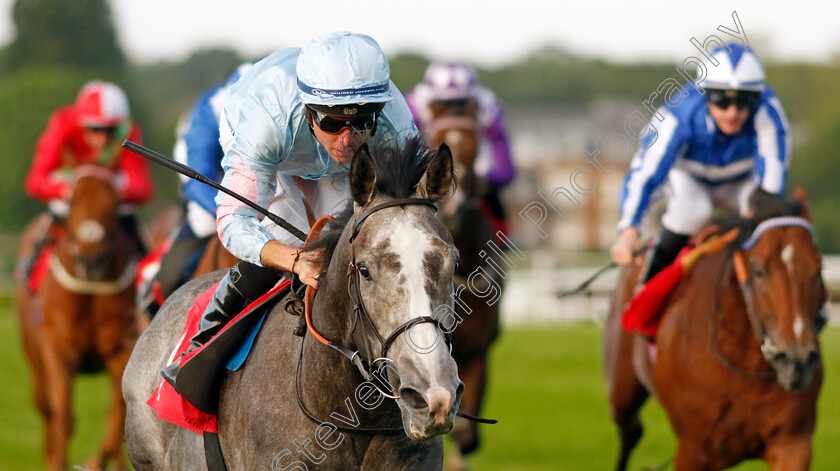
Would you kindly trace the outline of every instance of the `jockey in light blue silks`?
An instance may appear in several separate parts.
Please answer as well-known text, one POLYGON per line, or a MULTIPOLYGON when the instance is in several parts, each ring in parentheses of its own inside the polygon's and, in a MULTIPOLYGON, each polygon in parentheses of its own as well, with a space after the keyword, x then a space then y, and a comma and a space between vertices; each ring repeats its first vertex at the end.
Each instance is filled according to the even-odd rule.
MULTIPOLYGON (((389 63, 376 41, 368 36, 341 31, 316 37, 302 48, 281 49, 255 64, 241 80, 231 87, 225 102, 220 124, 220 141, 224 150, 222 185, 259 204, 303 231, 309 228, 305 200, 316 217, 335 214, 345 208, 350 198, 348 175, 349 161, 358 147, 366 141, 404 140, 418 133, 405 100, 390 79, 389 63)), ((275 285, 284 271, 298 274, 303 283, 317 287, 321 266, 316 254, 298 254, 302 242, 240 201, 220 192, 217 196, 217 230, 225 247, 242 261, 232 268, 222 280, 202 317, 199 333, 192 339, 194 348, 202 345, 245 307, 275 285)))
POLYGON ((663 105, 650 121, 657 135, 651 133, 634 156, 621 195, 621 217, 618 224, 619 238, 611 250, 612 259, 621 266, 632 262, 632 253, 639 243, 639 226, 646 211, 662 186, 669 201, 661 222, 663 227, 655 247, 644 281, 648 280, 673 261, 690 236, 706 224, 716 206, 746 214, 749 195, 756 190, 778 195, 784 192, 790 156, 789 126, 780 102, 765 82, 765 73, 761 64, 752 51, 739 45, 730 44, 711 53, 718 65, 707 58, 705 62, 706 77, 698 76, 697 84, 704 93, 687 86, 680 103, 672 107, 663 105))

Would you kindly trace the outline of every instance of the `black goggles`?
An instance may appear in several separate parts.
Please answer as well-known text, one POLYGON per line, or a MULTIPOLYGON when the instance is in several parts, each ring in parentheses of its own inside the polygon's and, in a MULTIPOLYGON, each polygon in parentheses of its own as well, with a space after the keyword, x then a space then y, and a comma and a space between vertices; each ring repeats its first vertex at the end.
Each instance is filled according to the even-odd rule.
POLYGON ((738 110, 752 109, 759 100, 761 95, 761 92, 743 91, 736 91, 734 95, 727 95, 727 90, 710 89, 706 89, 706 101, 711 104, 723 110, 727 109, 734 104, 738 110))
POLYGON ((378 113, 349 117, 340 117, 328 115, 320 111, 307 107, 307 112, 311 117, 314 124, 318 126, 321 131, 331 134, 339 133, 342 130, 349 127, 353 133, 363 133, 373 131, 378 117, 378 113))
POLYGON ((101 134, 105 134, 109 136, 113 136, 117 131, 117 127, 107 126, 87 126, 86 129, 92 133, 101 134))

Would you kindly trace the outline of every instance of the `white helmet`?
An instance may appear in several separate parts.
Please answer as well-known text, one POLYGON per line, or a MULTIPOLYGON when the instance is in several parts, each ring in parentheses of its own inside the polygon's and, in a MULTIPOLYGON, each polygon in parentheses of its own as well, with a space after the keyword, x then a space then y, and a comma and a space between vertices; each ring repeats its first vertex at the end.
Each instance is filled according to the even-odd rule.
POLYGON ((376 41, 367 35, 351 33, 347 31, 339 31, 316 37, 303 47, 297 62, 297 79, 301 101, 306 104, 331 106, 355 103, 387 103, 393 98, 390 89, 390 70, 388 60, 376 41))
POLYGON ((424 75, 424 81, 431 91, 432 99, 436 101, 440 101, 457 100, 469 98, 473 95, 474 88, 477 84, 477 75, 474 69, 469 65, 463 62, 437 61, 429 65, 424 75))
POLYGON ((720 63, 716 67, 708 58, 703 61, 706 71, 706 78, 701 77, 701 69, 698 67, 698 80, 703 80, 697 84, 704 88, 713 89, 755 91, 763 91, 765 86, 765 72, 760 62, 751 50, 737 44, 729 44, 730 53, 724 48, 718 48, 712 53, 712 57, 720 63))

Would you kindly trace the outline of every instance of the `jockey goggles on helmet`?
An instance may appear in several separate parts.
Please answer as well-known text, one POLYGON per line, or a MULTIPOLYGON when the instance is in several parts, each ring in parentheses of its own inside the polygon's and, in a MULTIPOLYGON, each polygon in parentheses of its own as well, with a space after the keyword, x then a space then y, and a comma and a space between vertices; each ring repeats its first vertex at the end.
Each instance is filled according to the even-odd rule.
POLYGON ((354 104, 337 106, 315 105, 306 105, 306 111, 312 122, 319 127, 321 131, 330 134, 336 134, 349 127, 352 133, 375 132, 378 116, 385 103, 370 103, 358 105, 354 104))
POLYGON ((759 100, 761 96, 761 92, 755 91, 711 89, 706 89, 706 102, 723 110, 728 109, 733 103, 738 110, 752 109, 759 100))

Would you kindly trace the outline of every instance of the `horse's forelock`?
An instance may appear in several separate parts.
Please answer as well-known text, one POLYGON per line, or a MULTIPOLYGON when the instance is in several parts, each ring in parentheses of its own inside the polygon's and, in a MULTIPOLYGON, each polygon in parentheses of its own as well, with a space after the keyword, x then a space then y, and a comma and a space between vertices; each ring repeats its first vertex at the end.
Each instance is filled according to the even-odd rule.
MULTIPOLYGON (((371 201, 378 197, 395 198, 407 198, 413 195, 428 165, 435 153, 419 134, 408 139, 401 145, 395 140, 389 140, 377 143, 370 147, 371 155, 375 165, 377 178, 375 192, 371 201)), ((308 241, 303 250, 307 251, 324 250, 323 267, 327 267, 340 240, 341 235, 354 213, 353 201, 349 199, 347 207, 338 214, 334 218, 318 236, 316 240, 308 241)))
POLYGON ((406 140, 403 145, 399 145, 395 140, 389 140, 375 144, 371 149, 371 153, 376 169, 377 182, 374 196, 386 196, 394 198, 407 198, 413 194, 435 152, 427 144, 422 136, 416 135, 406 140))

